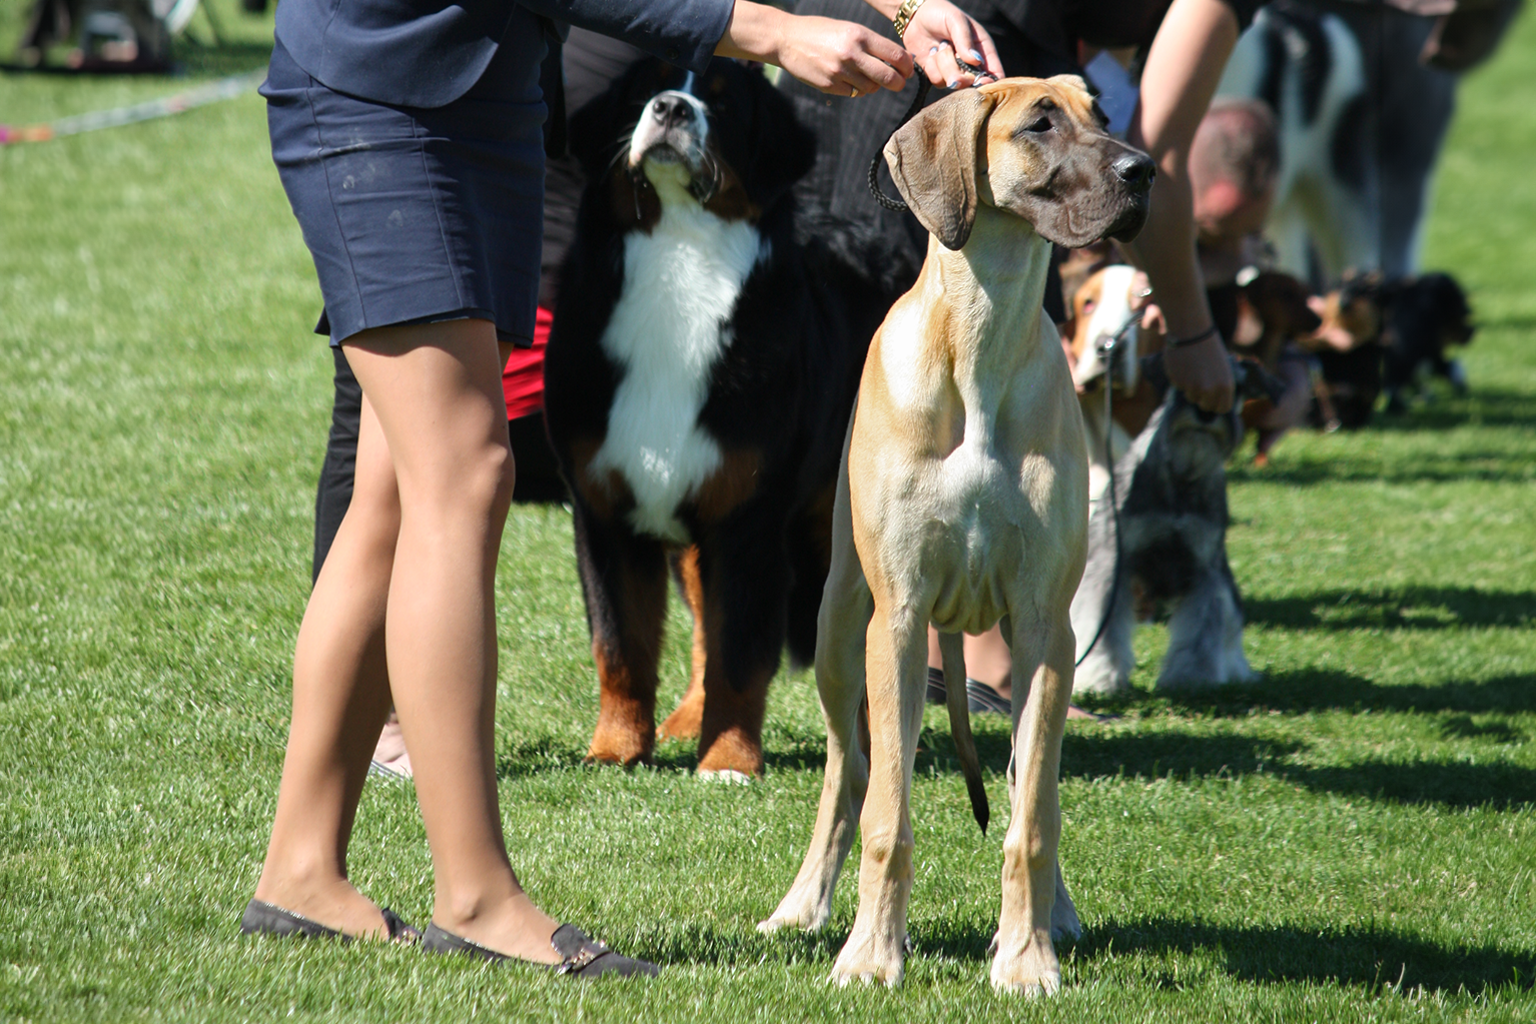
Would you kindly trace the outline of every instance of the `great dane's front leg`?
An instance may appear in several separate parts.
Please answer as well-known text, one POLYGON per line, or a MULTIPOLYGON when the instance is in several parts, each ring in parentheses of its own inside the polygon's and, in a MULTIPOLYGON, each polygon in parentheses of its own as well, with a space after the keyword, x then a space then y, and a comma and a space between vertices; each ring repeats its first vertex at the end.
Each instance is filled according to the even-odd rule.
POLYGON ((834 966, 832 976, 845 984, 849 979, 878 980, 894 987, 902 980, 908 901, 914 876, 913 863, 914 843, 910 817, 911 781, 922 718, 927 644, 927 619, 905 605, 889 611, 877 599, 866 637, 871 761, 869 788, 860 821, 863 847, 860 869, 858 913, 851 933, 834 966))
POLYGON ((991 974, 993 988, 1035 995, 1053 993, 1060 987, 1060 965, 1051 940, 1054 899, 1060 882, 1057 859, 1060 833, 1058 782, 1061 744, 1072 683, 1074 636, 1065 616, 1048 623, 1014 620, 1013 693, 1028 693, 1021 709, 1016 705, 1014 733, 1015 769, 1010 826, 1005 839, 1001 911, 991 974))
POLYGON ((852 540, 846 462, 840 476, 833 520, 832 558, 818 617, 815 663, 816 679, 828 731, 824 784, 811 843, 795 880, 773 914, 757 926, 764 933, 788 927, 818 930, 828 920, 840 871, 853 842, 868 783, 868 764, 858 738, 858 713, 865 696, 865 663, 863 638, 871 620, 874 604, 852 540))

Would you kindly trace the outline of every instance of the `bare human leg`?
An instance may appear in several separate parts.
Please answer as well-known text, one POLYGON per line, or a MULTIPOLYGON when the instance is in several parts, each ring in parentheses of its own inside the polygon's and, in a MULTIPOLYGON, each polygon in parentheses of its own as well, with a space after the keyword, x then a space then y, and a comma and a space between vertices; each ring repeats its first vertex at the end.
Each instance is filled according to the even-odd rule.
POLYGON ((389 711, 390 699, 384 644, 385 609, 399 523, 399 496, 375 415, 364 399, 353 499, 317 580, 299 632, 295 653, 292 721, 272 833, 256 897, 349 934, 384 937, 384 925, 377 908, 347 881, 346 857, 352 822, 366 776, 373 740, 389 711))
MULTIPOLYGON (((307 862, 297 851, 320 864, 318 891, 345 891, 345 847, 370 751, 388 708, 388 693, 379 685, 384 661, 413 767, 436 874, 434 919, 440 927, 500 953, 551 964, 561 959, 549 942, 557 924, 528 900, 510 867, 500 826, 492 754, 496 653, 492 591, 496 558, 514 480, 494 328, 484 320, 372 329, 349 340, 346 352, 367 398, 359 447, 358 488, 392 488, 398 499, 390 516, 380 502, 354 500, 312 598, 296 659, 294 723, 272 844, 259 893, 297 892, 286 865, 307 862), (304 632, 314 632, 319 650, 338 650, 324 672, 309 669, 304 632), (349 548, 370 537, 393 557, 350 564, 349 548)), ((322 923, 358 933, 352 917, 327 917, 319 904, 270 900, 322 923)))

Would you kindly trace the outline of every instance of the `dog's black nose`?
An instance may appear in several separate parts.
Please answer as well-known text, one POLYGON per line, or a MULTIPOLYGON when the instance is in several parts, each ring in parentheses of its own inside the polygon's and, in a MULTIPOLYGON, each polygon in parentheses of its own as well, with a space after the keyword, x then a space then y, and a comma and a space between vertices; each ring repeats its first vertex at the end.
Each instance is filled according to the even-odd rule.
POLYGON ((1139 192, 1149 190, 1156 173, 1155 165, 1149 157, 1140 153, 1127 153, 1115 161, 1112 167, 1117 177, 1135 191, 1139 192))
POLYGON ((681 94, 663 94, 656 97, 651 103, 651 113, 655 120, 664 126, 670 127, 682 124, 690 118, 691 109, 686 99, 681 94))

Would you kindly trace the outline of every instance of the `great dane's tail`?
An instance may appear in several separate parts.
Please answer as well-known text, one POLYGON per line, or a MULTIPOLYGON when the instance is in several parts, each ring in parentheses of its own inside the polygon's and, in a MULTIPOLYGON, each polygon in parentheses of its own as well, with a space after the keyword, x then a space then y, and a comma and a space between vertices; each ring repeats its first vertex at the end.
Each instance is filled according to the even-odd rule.
POLYGON ((946 684, 946 703, 953 740, 966 782, 974 817, 985 835, 989 823, 990 811, 970 724, 963 650, 963 633, 939 633, 939 638, 946 684))

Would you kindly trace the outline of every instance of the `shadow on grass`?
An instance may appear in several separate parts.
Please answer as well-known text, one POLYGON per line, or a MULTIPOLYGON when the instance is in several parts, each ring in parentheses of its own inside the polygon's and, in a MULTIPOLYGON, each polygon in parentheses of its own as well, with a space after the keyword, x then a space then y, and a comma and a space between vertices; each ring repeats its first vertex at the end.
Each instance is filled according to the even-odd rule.
POLYGON ((1224 959, 1224 969, 1235 979, 1260 983, 1292 982, 1329 983, 1404 991, 1414 989, 1479 994, 1488 989, 1510 987, 1529 992, 1536 977, 1536 953, 1504 949, 1496 946, 1446 946, 1374 928, 1349 928, 1323 933, 1286 926, 1220 926, 1169 918, 1152 918, 1109 923, 1087 929, 1075 946, 1075 956, 1089 958, 1138 952, 1191 954, 1199 950, 1217 951, 1224 959))
MULTIPOLYGON (((1536 975, 1536 953, 1491 946, 1447 946, 1375 928, 1350 928, 1321 932, 1289 926, 1220 926, 1162 916, 1090 926, 1078 942, 1060 944, 1058 953, 1071 949, 1078 963, 1126 955, 1218 953, 1224 970, 1235 979, 1255 983, 1338 984, 1404 992, 1414 989, 1478 994, 1503 987, 1530 992, 1536 975)), ((844 928, 830 928, 811 934, 795 931, 779 932, 766 939, 749 933, 727 935, 705 926, 693 926, 660 936, 640 952, 668 965, 747 966, 764 962, 765 944, 772 948, 765 959, 790 965, 821 964, 830 966, 849 934, 844 928)), ((991 929, 960 924, 914 933, 915 957, 940 956, 982 964, 990 960, 991 929)))
MULTIPOLYGON (((1139 779, 1177 778, 1184 779, 1231 777, 1267 772, 1274 774, 1282 770, 1279 762, 1306 749, 1301 742, 1256 738, 1238 735, 1195 736, 1185 733, 1129 734, 1074 732, 1063 738, 1062 773, 1065 778, 1125 777, 1139 779)), ((1007 749, 1003 742, 1002 758, 1006 763, 1007 749)))
POLYGON ((1375 591, 1336 589, 1283 598, 1244 598, 1244 616, 1250 624, 1298 629, 1312 629, 1342 631, 1363 628, 1437 630, 1471 627, 1522 627, 1536 622, 1536 593, 1482 590, 1468 587, 1405 586, 1375 591))
MULTIPOLYGON (((1309 790, 1409 805, 1433 805, 1454 809, 1486 808, 1504 810, 1536 806, 1536 770, 1502 761, 1432 761, 1390 762, 1372 759, 1349 765, 1322 767, 1294 763, 1291 756, 1307 749, 1304 743, 1232 735, 1200 736, 1178 733, 1130 735, 1071 733, 1063 741, 1062 772, 1064 778, 1204 779, 1265 773, 1309 790)), ((1007 742, 1001 739, 987 755, 1007 760, 1007 742)))
POLYGON ((1328 710, 1472 714, 1495 713, 1516 714, 1536 711, 1536 683, 1530 674, 1507 675, 1479 681, 1397 685, 1378 685, 1355 674, 1329 670, 1272 671, 1255 685, 1225 687, 1200 692, 1143 694, 1139 692, 1128 699, 1099 702, 1096 707, 1118 711, 1140 703, 1163 702, 1175 709, 1219 717, 1243 717, 1258 709, 1297 714, 1328 710))
POLYGON ((1280 766, 1274 773, 1280 777, 1311 790, 1412 805, 1437 805, 1453 809, 1487 808, 1497 810, 1522 809, 1536 805, 1536 770, 1502 762, 1473 763, 1420 761, 1405 763, 1370 760, 1343 767, 1280 766))

